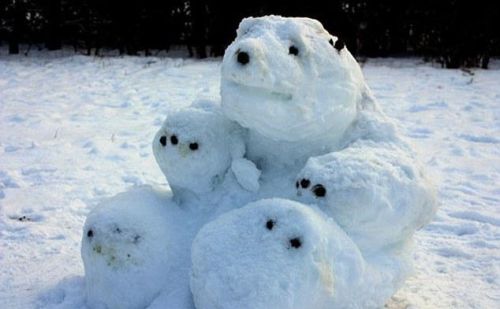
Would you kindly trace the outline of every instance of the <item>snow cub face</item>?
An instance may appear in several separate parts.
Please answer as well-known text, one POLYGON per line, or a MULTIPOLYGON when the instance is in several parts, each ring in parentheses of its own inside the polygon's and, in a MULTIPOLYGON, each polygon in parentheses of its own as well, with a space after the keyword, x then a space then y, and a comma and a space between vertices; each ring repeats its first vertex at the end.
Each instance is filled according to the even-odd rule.
POLYGON ((320 137, 326 134, 335 134, 339 138, 353 120, 364 89, 364 80, 359 66, 340 39, 329 34, 318 21, 306 18, 285 18, 277 16, 267 16, 258 18, 246 18, 240 23, 235 40, 227 49, 223 58, 221 91, 223 109, 227 116, 241 125, 272 139, 280 141, 297 141, 320 137))
POLYGON ((100 304, 104 304, 109 308, 143 308, 147 306, 168 280, 166 272, 172 265, 173 255, 179 253, 169 248, 180 248, 171 231, 173 223, 171 217, 179 219, 175 215, 179 212, 175 204, 169 204, 169 200, 150 188, 145 187, 131 190, 104 201, 92 210, 86 220, 83 231, 81 253, 85 271, 86 293, 87 301, 92 308, 100 308, 100 304))
POLYGON ((153 140, 153 150, 157 163, 165 175, 173 191, 186 190, 196 193, 205 193, 211 191, 223 178, 231 163, 230 156, 230 145, 229 138, 231 123, 220 115, 214 112, 191 108, 189 108, 169 115, 153 140))
POLYGON ((192 259, 193 263, 191 285, 197 308, 240 308, 244 309, 285 308, 328 308, 328 298, 334 295, 334 275, 331 263, 333 259, 328 242, 329 235, 324 219, 309 207, 289 200, 272 199, 256 202, 222 216, 204 227, 197 236, 192 246, 192 259))

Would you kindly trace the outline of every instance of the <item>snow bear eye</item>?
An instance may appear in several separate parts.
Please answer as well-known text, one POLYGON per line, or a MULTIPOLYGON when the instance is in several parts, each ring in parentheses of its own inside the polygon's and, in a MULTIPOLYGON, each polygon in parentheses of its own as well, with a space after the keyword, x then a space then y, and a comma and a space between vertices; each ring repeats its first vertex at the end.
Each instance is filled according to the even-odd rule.
POLYGON ((167 137, 165 136, 161 136, 159 140, 160 144, 164 147, 166 146, 167 142, 167 137))
POLYGON ((289 54, 296 56, 298 56, 299 52, 298 48, 296 46, 292 45, 289 48, 289 54))
POLYGON ((334 48, 338 50, 336 51, 340 51, 345 47, 345 43, 342 39, 338 38, 334 45, 334 48))
POLYGON ((92 229, 89 229, 87 233, 87 237, 90 238, 92 238, 94 235, 94 233, 92 229))
POLYGON ((268 230, 272 230, 274 228, 275 222, 274 220, 270 219, 266 222, 266 227, 268 230))
POLYGON ((302 242, 300 238, 298 237, 297 237, 290 239, 289 242, 290 247, 297 249, 301 247, 302 246, 302 242))
POLYGON ((312 191, 316 197, 324 197, 326 194, 326 190, 323 185, 319 184, 316 185, 312 187, 312 191))
POLYGON ((172 135, 170 138, 170 140, 173 145, 177 145, 178 143, 178 139, 176 135, 172 135))
POLYGON ((190 143, 189 146, 189 148, 193 151, 197 150, 199 147, 198 143, 194 142, 195 143, 190 143))
POLYGON ((301 178, 300 185, 301 187, 305 189, 306 188, 308 188, 310 184, 310 180, 308 179, 303 178, 302 180, 301 178))

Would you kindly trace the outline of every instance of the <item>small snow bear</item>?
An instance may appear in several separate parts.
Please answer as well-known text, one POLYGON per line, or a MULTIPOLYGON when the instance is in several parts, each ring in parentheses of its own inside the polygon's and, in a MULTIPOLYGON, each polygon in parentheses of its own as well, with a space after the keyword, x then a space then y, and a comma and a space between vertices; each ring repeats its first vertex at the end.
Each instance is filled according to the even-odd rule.
POLYGON ((382 306, 400 284, 396 269, 402 266, 400 262, 384 260, 386 266, 377 267, 365 261, 359 249, 335 222, 316 209, 293 201, 282 199, 264 199, 225 214, 204 226, 193 241, 191 285, 195 304, 197 309, 269 309, 273 308, 288 309, 298 309, 311 308, 319 309, 338 308, 374 308, 382 306))
POLYGON ((103 305, 109 308, 144 308, 150 304, 158 294, 171 284, 172 278, 176 278, 176 285, 185 284, 185 290, 189 289, 187 270, 181 267, 185 256, 189 255, 190 245, 189 234, 183 235, 177 231, 185 229, 187 224, 179 207, 171 201, 171 196, 146 186, 120 194, 101 203, 88 216, 84 226, 81 253, 84 265, 87 302, 91 308, 99 308, 103 305))
POLYGON ((226 116, 249 130, 248 150, 250 159, 266 168, 281 165, 292 167, 305 163, 308 157, 322 154, 338 149, 342 141, 344 133, 355 119, 359 108, 369 96, 360 67, 345 46, 341 39, 328 33, 318 21, 307 18, 286 18, 278 16, 266 16, 257 18, 246 18, 240 23, 235 40, 226 50, 223 60, 221 72, 221 86, 222 108, 226 116))
POLYGON ((372 141, 359 141, 342 151, 310 158, 305 166, 298 176, 295 184, 299 200, 309 203, 314 203, 334 219, 358 245, 363 251, 371 251, 404 242, 411 238, 415 231, 430 221, 435 211, 435 197, 430 183, 415 163, 415 158, 411 156, 409 151, 404 151, 397 145, 386 144, 382 147, 374 147, 372 141))
POLYGON ((162 126, 155 136, 153 142, 153 150, 156 161, 166 177, 174 195, 181 195, 188 193, 199 195, 213 191, 225 178, 230 167, 239 183, 246 189, 252 191, 257 191, 259 187, 258 180, 260 173, 253 163, 243 158, 245 151, 245 146, 243 140, 243 131, 239 126, 225 118, 215 107, 197 102, 194 106, 169 114, 162 126))

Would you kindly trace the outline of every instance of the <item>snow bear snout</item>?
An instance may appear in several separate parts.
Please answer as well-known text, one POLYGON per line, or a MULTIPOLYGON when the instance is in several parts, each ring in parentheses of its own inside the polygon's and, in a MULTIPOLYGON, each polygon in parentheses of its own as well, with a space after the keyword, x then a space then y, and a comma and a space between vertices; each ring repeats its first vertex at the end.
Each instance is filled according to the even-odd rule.
POLYGON ((264 87, 274 80, 268 65, 268 60, 266 56, 266 49, 261 40, 254 38, 250 38, 237 42, 230 46, 228 56, 225 57, 224 73, 224 77, 229 79, 238 84, 254 87, 264 87))

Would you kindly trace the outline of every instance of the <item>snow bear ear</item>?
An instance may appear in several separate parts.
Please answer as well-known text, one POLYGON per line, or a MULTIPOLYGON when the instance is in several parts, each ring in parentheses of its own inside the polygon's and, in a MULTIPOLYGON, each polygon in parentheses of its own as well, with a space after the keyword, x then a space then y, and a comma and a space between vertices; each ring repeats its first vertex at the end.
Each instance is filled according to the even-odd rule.
POLYGON ((256 24, 257 20, 256 18, 252 17, 249 17, 245 18, 241 21, 237 30, 237 39, 244 35, 248 33, 252 27, 256 24))

